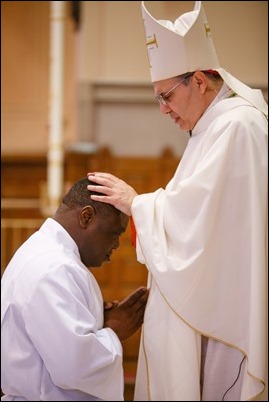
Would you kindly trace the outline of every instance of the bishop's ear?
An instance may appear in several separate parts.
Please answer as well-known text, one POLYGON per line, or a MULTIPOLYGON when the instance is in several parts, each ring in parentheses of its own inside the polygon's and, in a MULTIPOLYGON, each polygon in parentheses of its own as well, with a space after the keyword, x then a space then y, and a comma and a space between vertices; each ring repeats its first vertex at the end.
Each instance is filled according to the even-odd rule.
POLYGON ((79 217, 80 226, 83 228, 87 228, 90 222, 92 221, 96 214, 95 209, 91 206, 86 206, 82 208, 80 212, 79 217))
POLYGON ((200 92, 203 93, 205 92, 208 84, 207 83, 207 79, 204 73, 200 71, 196 71, 193 76, 193 79, 195 83, 199 89, 200 92))

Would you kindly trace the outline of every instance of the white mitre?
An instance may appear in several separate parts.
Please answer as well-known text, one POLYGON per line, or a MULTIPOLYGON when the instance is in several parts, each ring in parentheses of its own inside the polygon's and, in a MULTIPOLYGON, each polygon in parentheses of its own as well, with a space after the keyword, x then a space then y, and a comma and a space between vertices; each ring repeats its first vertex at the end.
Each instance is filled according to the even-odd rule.
POLYGON ((158 81, 174 77, 190 72, 197 71, 213 70, 217 71, 229 87, 240 96, 248 101, 268 116, 268 106, 263 97, 261 90, 251 88, 234 77, 220 66, 213 42, 209 25, 201 1, 195 1, 194 10, 178 17, 174 23, 166 20, 155 20, 145 7, 144 1, 142 1, 142 13, 144 22, 151 77, 152 82, 158 81))

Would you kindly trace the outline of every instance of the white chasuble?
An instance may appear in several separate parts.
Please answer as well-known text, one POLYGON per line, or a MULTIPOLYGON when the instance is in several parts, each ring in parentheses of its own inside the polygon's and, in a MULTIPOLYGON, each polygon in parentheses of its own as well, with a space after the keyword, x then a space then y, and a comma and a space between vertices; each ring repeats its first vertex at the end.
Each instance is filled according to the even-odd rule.
POLYGON ((171 400, 175 401, 214 400, 248 400, 263 393, 266 374, 266 333, 267 201, 267 139, 268 125, 264 115, 239 96, 214 101, 194 128, 185 152, 174 176, 165 189, 135 197, 132 207, 132 213, 137 233, 137 256, 139 261, 147 266, 149 272, 148 285, 151 290, 145 314, 138 364, 135 394, 135 400, 171 400), (209 338, 205 363, 203 391, 200 387, 201 353, 201 335, 209 338), (232 385, 238 374, 236 385, 232 385))

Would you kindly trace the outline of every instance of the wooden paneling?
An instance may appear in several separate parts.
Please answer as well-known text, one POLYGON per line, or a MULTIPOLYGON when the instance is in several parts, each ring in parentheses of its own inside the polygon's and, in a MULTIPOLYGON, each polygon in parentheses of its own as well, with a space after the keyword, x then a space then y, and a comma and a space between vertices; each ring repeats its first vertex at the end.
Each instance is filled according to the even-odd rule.
POLYGON ((1 277, 5 268, 10 260, 21 244, 33 234, 43 223, 44 219, 32 218, 25 219, 23 218, 13 218, 9 219, 3 218, 1 220, 1 277))
POLYGON ((16 199, 21 198, 39 199, 39 194, 40 182, 45 181, 46 179, 46 169, 47 163, 45 155, 1 155, 1 174, 2 186, 1 199, 10 198, 16 199))

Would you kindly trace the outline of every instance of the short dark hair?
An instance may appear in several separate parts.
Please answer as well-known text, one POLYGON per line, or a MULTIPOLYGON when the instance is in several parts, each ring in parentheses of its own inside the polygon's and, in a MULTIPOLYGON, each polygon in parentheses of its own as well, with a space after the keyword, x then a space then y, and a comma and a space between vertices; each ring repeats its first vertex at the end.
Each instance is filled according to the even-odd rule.
POLYGON ((90 184, 95 185, 99 185, 91 181, 86 177, 84 177, 73 184, 69 190, 64 196, 61 203, 71 209, 75 209, 79 207, 84 207, 90 204, 98 212, 102 215, 105 215, 117 212, 120 213, 120 211, 110 204, 105 203, 96 201, 91 199, 91 195, 102 195, 102 193, 95 192, 87 190, 87 186, 90 184))

